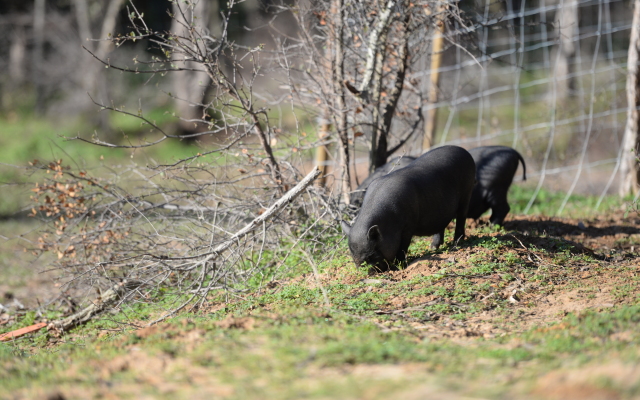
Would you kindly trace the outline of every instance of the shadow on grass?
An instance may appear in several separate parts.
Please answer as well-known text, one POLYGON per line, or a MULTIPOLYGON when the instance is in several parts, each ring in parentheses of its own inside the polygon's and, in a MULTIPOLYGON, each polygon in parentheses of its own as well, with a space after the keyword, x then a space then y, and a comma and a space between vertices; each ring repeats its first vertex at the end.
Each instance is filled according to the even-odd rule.
POLYGON ((592 250, 579 243, 560 237, 540 236, 514 231, 493 236, 471 236, 462 242, 459 247, 465 249, 478 247, 485 248, 503 248, 506 246, 516 249, 524 249, 531 252, 542 251, 549 253, 561 253, 568 252, 575 255, 585 254, 599 259, 603 257, 599 255, 592 250))
POLYGON ((572 235, 579 235, 583 234, 589 237, 594 237, 613 236, 619 233, 629 235, 636 234, 640 234, 640 229, 636 227, 613 224, 605 227, 600 227, 580 226, 560 221, 550 220, 516 220, 505 222, 505 229, 539 235, 544 234, 553 236, 572 235))

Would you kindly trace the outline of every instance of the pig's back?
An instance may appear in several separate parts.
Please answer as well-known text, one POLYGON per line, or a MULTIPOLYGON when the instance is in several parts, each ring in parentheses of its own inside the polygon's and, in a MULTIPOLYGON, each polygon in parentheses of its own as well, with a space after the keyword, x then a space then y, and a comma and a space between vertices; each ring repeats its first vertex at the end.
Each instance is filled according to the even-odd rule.
POLYGON ((468 150, 473 158, 477 169, 477 178, 480 185, 478 185, 486 190, 495 187, 508 187, 512 181, 519 164, 520 156, 518 152, 510 147, 502 146, 485 146, 468 150))
POLYGON ((443 230, 456 215, 463 202, 468 202, 475 180, 475 164, 470 154, 459 146, 444 146, 432 150, 418 158, 408 166, 377 179, 370 186, 365 197, 360 217, 370 220, 370 225, 379 224, 381 219, 390 224, 396 224, 409 229, 416 235, 431 235, 443 230))

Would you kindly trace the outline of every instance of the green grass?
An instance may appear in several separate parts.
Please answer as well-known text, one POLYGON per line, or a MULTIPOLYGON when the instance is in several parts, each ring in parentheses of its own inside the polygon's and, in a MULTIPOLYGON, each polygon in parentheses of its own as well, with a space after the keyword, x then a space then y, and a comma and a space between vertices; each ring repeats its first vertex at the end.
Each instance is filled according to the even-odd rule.
MULTIPOLYGON (((588 217, 598 213, 605 213, 619 210, 623 207, 629 207, 632 198, 622 198, 612 195, 605 196, 602 202, 597 209, 595 208, 598 202, 598 197, 585 195, 572 194, 569 199, 566 206, 561 215, 561 216, 577 218, 584 217, 588 217)), ((528 213, 531 215, 543 215, 552 216, 557 215, 559 209, 566 196, 565 192, 553 192, 543 188, 539 192, 528 213)), ((522 214, 526 208, 531 198, 535 192, 536 188, 515 184, 511 186, 508 196, 509 203, 511 208, 510 214, 522 214)))
MULTIPOLYGON (((593 281, 585 283, 577 278, 579 266, 589 264, 597 274, 632 273, 632 269, 600 265, 598 261, 576 251, 569 242, 554 237, 536 237, 536 248, 522 234, 517 238, 545 262, 536 264, 511 234, 502 228, 481 227, 456 248, 448 245, 435 252, 427 249, 428 239, 417 239, 412 246, 412 256, 436 255, 442 259, 438 271, 395 281, 389 273, 370 277, 348 259, 345 241, 332 243, 341 255, 317 263, 331 308, 326 308, 323 292, 316 284, 301 256, 291 258, 289 275, 277 284, 258 293, 243 293, 241 299, 213 293, 202 310, 184 312, 147 331, 138 332, 133 325, 143 325, 185 299, 167 296, 160 290, 144 302, 124 305, 119 312, 92 321, 59 338, 44 331, 0 345, 0 385, 9 396, 37 397, 57 390, 69 397, 96 398, 110 393, 119 397, 189 398, 204 396, 235 399, 250 398, 402 398, 407 391, 433 391, 451 399, 453 393, 470 397, 516 398, 531 391, 540 377, 548 373, 607 365, 613 360, 631 366, 640 362, 640 353, 634 350, 640 335, 640 311, 633 282, 623 280, 611 293, 621 301, 613 308, 570 313, 552 323, 543 323, 521 330, 517 320, 527 312, 526 296, 517 308, 499 293, 517 281, 528 282, 535 297, 564 290, 555 281, 559 280, 574 282, 566 288, 583 290, 585 296, 598 294, 593 281), (455 323, 471 321, 489 311, 496 315, 486 323, 505 329, 506 334, 453 340, 427 333, 451 330, 455 323)), ((624 384, 605 374, 588 384, 626 396, 640 395, 640 386, 634 383, 624 384)), ((42 320, 31 311, 11 326, 0 326, 0 333, 42 320)))
MULTIPOLYGON (((0 206, 0 214, 6 215, 16 212, 28 202, 30 185, 23 186, 25 182, 29 182, 29 173, 24 169, 33 161, 48 162, 60 159, 64 160, 64 164, 73 166, 78 169, 94 169, 101 166, 113 164, 121 164, 133 161, 144 164, 174 162, 182 158, 194 155, 203 151, 193 144, 188 144, 171 139, 152 147, 137 150, 107 148, 69 139, 78 136, 89 140, 97 130, 86 117, 67 119, 40 118, 28 113, 13 113, 8 115, 0 115, 0 162, 0 182, 8 186, 0 206)), ((109 117, 115 135, 113 139, 125 143, 137 143, 143 139, 158 139, 158 133, 149 133, 149 127, 142 125, 137 118, 112 112, 109 117)), ((168 129, 175 119, 167 109, 154 109, 145 114, 148 119, 168 129)), ((103 132, 97 136, 104 140, 103 132)))
MULTIPOLYGON (((570 359, 573 367, 605 361, 613 354, 619 354, 626 364, 640 361, 637 353, 625 352, 629 343, 612 337, 619 332, 638 331, 640 319, 638 305, 622 307, 611 313, 592 312, 569 315, 559 324, 493 340, 479 340, 471 347, 452 342, 421 340, 403 330, 383 332, 374 323, 337 312, 328 312, 316 307, 300 308, 297 300, 281 298, 277 306, 267 311, 254 310, 251 314, 258 326, 254 329, 227 329, 218 325, 226 313, 183 315, 161 325, 156 333, 143 337, 122 325, 122 330, 98 337, 98 330, 108 327, 100 323, 92 323, 51 348, 36 349, 37 339, 24 339, 12 344, 0 344, 0 382, 8 393, 36 386, 71 390, 74 385, 93 393, 102 380, 107 378, 116 392, 125 393, 134 385, 137 392, 148 391, 164 398, 169 396, 146 382, 135 366, 135 358, 113 370, 109 366, 135 349, 140 358, 164 358, 166 363, 179 363, 186 366, 180 375, 170 368, 161 373, 162 379, 178 384, 177 393, 192 393, 188 377, 193 375, 194 365, 205 369, 194 371, 236 388, 231 398, 246 398, 250 397, 289 398, 324 396, 343 398, 345 389, 352 394, 362 393, 363 387, 359 385, 348 389, 350 382, 325 382, 321 376, 314 378, 313 371, 339 369, 356 365, 399 365, 418 362, 422 366, 415 376, 406 376, 398 379, 405 384, 416 385, 421 380, 429 381, 436 377, 446 389, 455 389, 460 378, 468 382, 470 388, 481 388, 481 383, 514 370, 530 378, 563 365, 570 359), (321 384, 304 389, 296 381, 313 378, 321 384), (182 339, 186 333, 198 331, 196 343, 182 339), (70 364, 86 366, 68 372, 70 364), (527 368, 525 363, 536 360, 534 368, 527 368), (515 340, 521 343, 516 346, 508 345, 515 340)), ((486 393, 508 393, 509 387, 493 385, 482 390, 486 393)), ((382 381, 389 389, 400 390, 402 386, 386 382, 383 376, 382 381)), ((116 316, 114 320, 123 325, 127 320, 116 316)), ((630 392, 637 394, 638 387, 631 387, 630 392)))
MULTIPOLYGON (((189 145, 171 138, 159 145, 144 149, 132 150, 107 148, 69 139, 75 137, 90 139, 95 136, 100 139, 106 140, 104 132, 100 131, 85 117, 81 116, 71 119, 40 118, 29 114, 15 114, 10 118, 0 116, 0 124, 3 134, 0 138, 1 151, 0 156, 4 163, 22 165, 37 158, 42 161, 62 158, 83 165, 95 165, 101 162, 116 162, 132 158, 138 161, 146 161, 146 158, 155 158, 162 162, 168 162, 196 154, 200 150, 194 145, 189 145)), ((141 140, 152 140, 160 138, 159 134, 135 117, 109 111, 108 117, 113 133, 111 139, 122 144, 139 144, 141 140)), ((147 111, 144 116, 154 123, 171 131, 170 124, 175 123, 176 119, 168 109, 160 108, 147 111)))

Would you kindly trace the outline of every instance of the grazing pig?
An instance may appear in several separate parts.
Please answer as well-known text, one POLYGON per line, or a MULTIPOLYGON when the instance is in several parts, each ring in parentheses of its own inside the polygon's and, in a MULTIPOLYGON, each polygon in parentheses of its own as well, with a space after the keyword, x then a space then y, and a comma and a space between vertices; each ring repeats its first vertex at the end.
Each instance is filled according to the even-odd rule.
POLYGON ((350 197, 350 203, 356 207, 360 207, 364 198, 365 193, 370 184, 376 179, 382 176, 384 176, 394 171, 408 166, 416 157, 404 156, 400 157, 396 157, 377 169, 362 182, 354 192, 353 191, 350 197))
POLYGON ((419 236, 433 235, 432 248, 438 248, 443 242, 446 227, 452 219, 456 219, 454 241, 463 237, 468 205, 475 182, 475 164, 472 157, 465 149, 455 146, 443 146, 432 150, 419 157, 408 166, 374 180, 369 187, 363 201, 362 207, 352 227, 342 220, 342 228, 347 235, 350 250, 356 264, 361 265, 364 261, 378 270, 387 270, 395 261, 404 262, 412 237, 419 236))
POLYGON ((504 146, 483 146, 469 150, 476 164, 477 183, 473 190, 467 215, 468 218, 478 219, 484 212, 491 208, 492 212, 490 219, 490 223, 501 225, 510 209, 507 199, 507 193, 520 162, 523 167, 523 180, 526 180, 526 167, 522 156, 512 148, 504 146))

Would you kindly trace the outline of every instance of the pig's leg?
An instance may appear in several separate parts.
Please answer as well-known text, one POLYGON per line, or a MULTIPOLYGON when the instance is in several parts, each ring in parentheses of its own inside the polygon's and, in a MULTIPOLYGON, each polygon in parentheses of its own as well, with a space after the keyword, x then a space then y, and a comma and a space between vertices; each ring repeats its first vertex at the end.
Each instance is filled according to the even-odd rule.
POLYGON ((462 239, 465 235, 465 225, 466 217, 463 217, 459 216, 457 217, 456 218, 456 223, 454 235, 454 244, 456 244, 457 246, 458 241, 462 239))
POLYGON ((490 200, 492 213, 489 221, 493 224, 502 225, 505 218, 510 211, 510 207, 507 201, 507 191, 500 191, 499 193, 495 193, 490 200))
POLYGON ((407 237, 409 238, 403 238, 401 242, 400 248, 396 256, 396 260, 398 264, 399 267, 405 267, 406 265, 406 257, 408 253, 408 249, 410 245, 411 241, 411 237, 407 237))
POLYGON ((454 244, 457 244, 459 240, 461 240, 465 235, 465 224, 467 216, 467 212, 469 201, 462 201, 460 206, 456 215, 456 222, 454 234, 454 244))
POLYGON ((443 229, 442 231, 434 235, 433 235, 432 239, 431 246, 432 249, 436 249, 443 243, 445 234, 445 230, 443 229))

